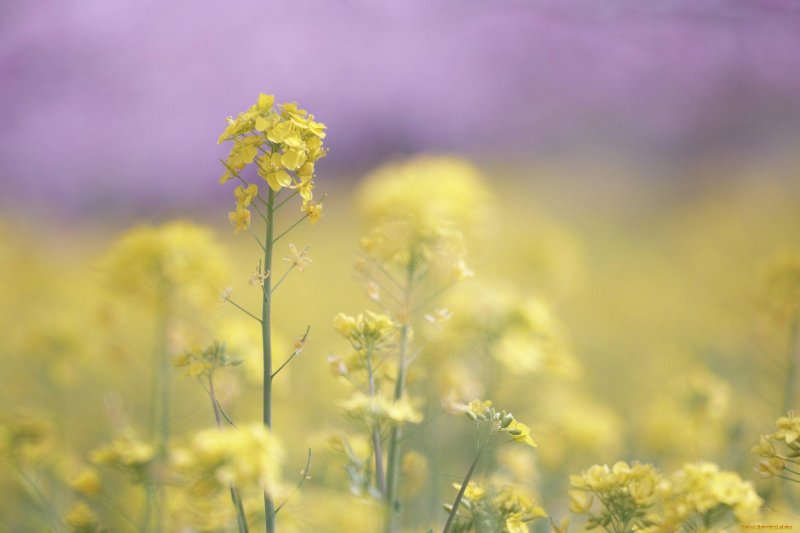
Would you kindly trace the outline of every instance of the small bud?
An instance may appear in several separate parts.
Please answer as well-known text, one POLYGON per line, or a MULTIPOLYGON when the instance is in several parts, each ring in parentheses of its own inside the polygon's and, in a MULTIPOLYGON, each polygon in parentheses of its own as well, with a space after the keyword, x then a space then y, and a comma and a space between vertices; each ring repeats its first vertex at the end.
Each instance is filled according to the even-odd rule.
POLYGON ((522 435, 522 431, 518 429, 511 429, 507 431, 509 432, 508 433, 513 436, 517 436, 522 435))
POLYGON ((508 428, 508 426, 512 423, 514 419, 512 415, 509 413, 504 416, 501 421, 501 427, 504 429, 508 428))

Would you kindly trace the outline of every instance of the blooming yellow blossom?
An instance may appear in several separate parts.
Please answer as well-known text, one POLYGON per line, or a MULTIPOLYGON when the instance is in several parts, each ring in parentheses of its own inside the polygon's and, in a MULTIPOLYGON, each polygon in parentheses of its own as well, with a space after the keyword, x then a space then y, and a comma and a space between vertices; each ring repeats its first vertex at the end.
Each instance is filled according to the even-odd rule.
POLYGON ((246 187, 242 186, 239 186, 235 189, 234 194, 237 201, 237 208, 245 208, 249 206, 258 193, 258 188, 256 184, 251 184, 246 187))
POLYGON ((168 298, 180 296, 182 300, 197 305, 215 305, 218 301, 218 292, 225 282, 230 268, 225 251, 217 243, 210 229, 189 222, 175 221, 158 226, 139 226, 127 232, 112 247, 105 259, 104 269, 108 283, 111 287, 153 302, 163 302, 168 298))
POLYGON ((193 491, 197 494, 211 494, 228 489, 233 483, 243 491, 256 488, 273 495, 280 492, 280 466, 283 455, 282 449, 266 427, 258 422, 237 427, 224 426, 220 429, 215 428, 202 430, 193 435, 187 444, 176 448, 171 457, 175 469, 193 483, 193 491))
POLYGON ((91 468, 85 468, 70 479, 69 483, 70 487, 81 495, 89 497, 97 495, 100 491, 101 487, 101 483, 100 478, 96 470, 91 468))
MULTIPOLYGON (((242 179, 240 174, 248 165, 255 164, 259 176, 266 181, 272 191, 277 193, 285 188, 299 189, 303 200, 302 208, 313 224, 321 216, 321 206, 313 202, 314 163, 326 155, 322 142, 325 137, 325 125, 315 121, 313 116, 292 102, 276 106, 274 96, 261 93, 258 98, 257 103, 234 118, 228 118, 228 124, 217 142, 229 141, 233 144, 224 164, 226 171, 220 179, 221 184, 235 177, 242 179)), ((238 208, 247 207, 257 192, 240 187, 235 191, 238 208)), ((246 225, 241 214, 236 225, 239 229, 246 225)))
POLYGON ((237 207, 235 211, 230 212, 228 216, 230 222, 234 225, 235 229, 235 233, 239 233, 242 230, 249 228, 251 219, 251 214, 249 210, 245 208, 241 207, 237 207))
POLYGON ((79 502, 71 508, 64 518, 65 522, 75 531, 86 532, 95 531, 97 526, 97 517, 95 514, 87 504, 83 502, 79 502))
POLYGON ((406 397, 396 401, 382 396, 370 396, 356 391, 349 399, 339 403, 345 412, 354 419, 365 423, 371 427, 386 425, 398 425, 408 423, 420 423, 423 419, 423 415, 416 409, 412 405, 406 397))

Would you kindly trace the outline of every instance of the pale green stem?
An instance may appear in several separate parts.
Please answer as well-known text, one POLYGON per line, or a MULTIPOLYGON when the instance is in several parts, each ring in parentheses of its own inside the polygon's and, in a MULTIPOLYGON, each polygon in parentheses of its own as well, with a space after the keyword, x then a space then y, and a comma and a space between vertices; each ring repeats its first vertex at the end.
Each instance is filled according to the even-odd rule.
MULTIPOLYGON (((383 498, 386 494, 386 486, 384 468, 383 463, 381 438, 379 426, 376 424, 372 429, 372 438, 373 450, 375 458, 376 480, 378 490, 383 498)), ((368 375, 368 384, 370 397, 374 397, 376 392, 374 374, 372 362, 372 348, 367 349, 366 360, 368 375)))
POLYGON ((447 533, 452 525, 467 487, 483 452, 490 439, 488 437, 485 442, 480 447, 462 483, 449 514, 448 519, 443 529, 443 533, 447 533))
POLYGON ((788 347, 786 376, 783 411, 784 413, 796 407, 794 403, 796 399, 798 380, 798 365, 800 362, 800 314, 795 314, 791 321, 788 347))
MULTIPOLYGON (((392 428, 390 435, 387 461, 386 492, 385 502, 386 506, 385 533, 393 533, 397 530, 395 504, 399 480, 400 458, 400 448, 402 436, 402 426, 398 425, 392 428)), ((409 265, 406 284, 404 288, 405 296, 405 303, 401 312, 403 318, 400 336, 400 347, 398 357, 397 377, 395 383, 394 400, 399 401, 403 396, 405 388, 407 358, 410 341, 410 302, 414 270, 413 265, 409 265)))
MULTIPOLYGON (((266 427, 271 429, 272 423, 272 357, 271 334, 271 275, 264 280, 264 292, 262 304, 262 315, 261 320, 263 359, 263 422, 266 427)), ((270 187, 267 204, 267 218, 263 268, 265 272, 272 272, 272 259, 274 240, 274 218, 275 192, 270 187)), ((274 533, 276 529, 274 503, 273 498, 265 493, 265 516, 267 533, 274 533)))
MULTIPOLYGON (((229 487, 232 502, 237 512, 237 525, 239 533, 249 533, 247 521, 244 509, 235 484, 231 483, 229 487)), ((208 377, 209 387, 209 394, 212 404, 216 425, 220 430, 222 427, 222 419, 221 410, 216 395, 212 376, 210 373, 208 377)))

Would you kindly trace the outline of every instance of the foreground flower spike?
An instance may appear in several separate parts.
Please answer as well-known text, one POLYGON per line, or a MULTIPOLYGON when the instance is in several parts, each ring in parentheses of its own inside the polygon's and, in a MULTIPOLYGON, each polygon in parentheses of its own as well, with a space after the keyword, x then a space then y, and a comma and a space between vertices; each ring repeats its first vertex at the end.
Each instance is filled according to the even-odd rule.
MULTIPOLYGON (((254 105, 234 118, 229 117, 227 126, 220 136, 218 143, 230 141, 232 145, 228 157, 222 162, 225 169, 219 183, 234 179, 239 182, 234 191, 235 208, 228 216, 236 234, 245 229, 252 235, 264 255, 249 282, 262 290, 260 317, 232 300, 228 293, 226 301, 258 322, 261 329, 263 361, 263 393, 262 398, 263 426, 272 429, 272 382, 281 370, 299 354, 307 338, 308 330, 293 353, 273 373, 273 357, 271 312, 274 293, 285 279, 295 270, 302 272, 312 264, 306 248, 299 249, 293 244, 289 245, 290 255, 283 258, 289 263, 289 268, 273 282, 273 254, 275 243, 307 218, 314 225, 322 215, 322 203, 314 200, 315 163, 327 154, 322 142, 326 136, 324 124, 315 121, 313 116, 293 103, 275 104, 274 96, 261 93, 254 105), (279 232, 275 223, 277 211, 295 196, 300 196, 302 217, 279 232), (251 227, 251 208, 265 224, 262 240, 251 227), (266 182, 266 187, 249 181, 242 173, 251 165, 256 166, 256 175, 266 182)), ((205 353, 185 360, 190 375, 208 374, 215 363, 205 353)), ((264 493, 264 513, 267 533, 275 533, 277 510, 271 493, 264 493)), ((239 504, 240 531, 246 531, 245 517, 239 504)), ((236 506, 235 484, 231 483, 229 487, 236 506)))
POLYGON ((587 529, 591 530, 600 527, 610 532, 642 530, 649 531, 660 522, 650 511, 656 500, 656 488, 662 481, 661 475, 652 465, 619 461, 612 466, 604 465, 595 465, 578 475, 570 476, 570 510, 574 513, 588 515, 587 529))
POLYGON ((761 458, 754 470, 763 478, 780 477, 800 484, 800 446, 800 418, 793 411, 789 411, 786 416, 779 417, 775 422, 776 431, 768 435, 762 435, 756 445, 751 448, 751 452, 761 458))
POLYGON ((457 406, 458 410, 465 412, 468 417, 476 423, 478 431, 478 451, 462 483, 455 486, 460 488, 453 504, 445 507, 449 514, 442 533, 452 532, 483 531, 483 527, 477 525, 486 523, 489 513, 496 521, 491 530, 512 533, 527 533, 525 522, 547 515, 540 507, 534 505, 531 498, 515 496, 514 491, 507 487, 500 491, 499 503, 493 500, 489 506, 479 509, 473 505, 482 500, 486 491, 471 484, 471 480, 481 456, 497 434, 506 434, 511 437, 511 442, 519 442, 534 448, 538 446, 531 436, 528 426, 517 421, 509 411, 495 409, 491 400, 474 399, 467 404, 457 406), (463 506, 470 510, 469 520, 459 516, 458 511, 463 506))
POLYGON ((272 192, 279 193, 284 189, 290 189, 301 196, 302 202, 301 209, 313 224, 322 216, 322 205, 313 199, 315 163, 326 155, 326 150, 323 146, 326 126, 314 120, 314 116, 294 103, 276 104, 274 96, 261 93, 256 104, 235 118, 228 117, 228 125, 219 137, 218 143, 229 141, 233 143, 227 159, 223 162, 226 170, 220 179, 221 184, 235 178, 242 183, 233 191, 236 199, 236 209, 230 213, 229 217, 237 232, 250 226, 250 206, 259 197, 258 186, 247 182, 241 175, 245 168, 255 163, 257 173, 266 183, 272 192))

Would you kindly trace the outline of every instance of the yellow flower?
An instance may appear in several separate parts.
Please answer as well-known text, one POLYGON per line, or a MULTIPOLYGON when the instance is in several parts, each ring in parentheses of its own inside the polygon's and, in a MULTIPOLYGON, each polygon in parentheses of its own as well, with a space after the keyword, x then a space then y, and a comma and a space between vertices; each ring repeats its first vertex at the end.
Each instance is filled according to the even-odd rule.
POLYGON ((241 207, 237 207, 236 210, 229 213, 228 217, 230 221, 235 227, 235 233, 238 233, 242 230, 249 228, 250 225, 251 215, 250 211, 248 209, 241 207))
MULTIPOLYGON (((324 124, 315 122, 312 116, 292 103, 279 106, 280 112, 276 111, 274 96, 261 93, 255 105, 235 118, 229 118, 227 126, 218 141, 232 141, 231 150, 224 163, 226 171, 220 179, 222 184, 234 177, 239 177, 239 172, 249 165, 255 162, 258 168, 257 172, 268 184, 272 191, 277 192, 284 188, 294 188, 299 187, 303 201, 302 210, 308 214, 312 223, 316 222, 321 214, 321 207, 312 202, 314 171, 314 162, 326 155, 322 142, 325 128, 324 124)), ((236 193, 238 207, 247 207, 255 194, 239 188, 236 193)))
POLYGON ((776 476, 784 470, 785 466, 785 461, 777 457, 771 457, 769 458, 763 459, 758 462, 755 471, 763 478, 768 478, 776 476))
POLYGON ((530 435, 530 430, 528 426, 513 419, 507 429, 507 431, 512 437, 515 442, 519 442, 535 448, 539 446, 537 444, 530 435))
POLYGON ((420 423, 423 418, 422 414, 411 405, 406 397, 396 401, 380 396, 370 396, 356 391, 351 398, 340 404, 348 415, 355 419, 365 423, 370 426, 377 426, 385 424, 392 425, 401 425, 407 423, 420 423))
POLYGON ((235 189, 234 194, 236 198, 237 202, 237 208, 244 208, 249 206, 258 193, 258 188, 256 184, 251 184, 246 188, 243 186, 239 186, 235 189))
POLYGON ((66 523, 75 530, 80 531, 94 531, 97 525, 97 518, 94 512, 83 502, 79 502, 73 506, 64 518, 66 523))
POLYGON ((202 430, 193 435, 188 444, 175 449, 172 455, 172 462, 176 469, 194 483, 193 490, 199 494, 211 494, 228 490, 232 483, 237 485, 243 493, 248 490, 257 489, 274 495, 280 491, 280 465, 283 455, 281 447, 262 423, 252 423, 236 427, 226 426, 202 430))
POLYGON ((292 267, 296 267, 301 273, 312 264, 312 259, 308 255, 307 248, 299 251, 294 244, 289 244, 291 255, 283 258, 287 262, 291 263, 292 267))
POLYGON ((69 484, 71 488, 80 494, 89 497, 97 495, 100 492, 101 486, 100 478, 95 469, 90 468, 86 468, 70 479, 69 484))
POLYGON ((312 201, 304 203, 302 207, 303 212, 307 214, 309 219, 312 224, 314 224, 322 217, 323 207, 321 203, 316 203, 312 201))
POLYGON ((178 295, 185 301, 195 304, 215 305, 218 301, 218 292, 228 275, 229 266, 226 252, 217 243, 211 231, 203 226, 181 221, 176 221, 157 226, 140 226, 129 231, 116 242, 106 256, 104 263, 108 284, 116 291, 122 291, 156 302, 163 302, 166 298, 178 295))

